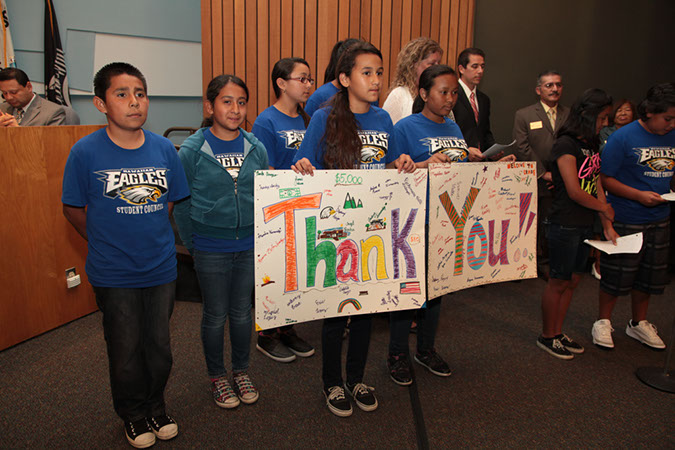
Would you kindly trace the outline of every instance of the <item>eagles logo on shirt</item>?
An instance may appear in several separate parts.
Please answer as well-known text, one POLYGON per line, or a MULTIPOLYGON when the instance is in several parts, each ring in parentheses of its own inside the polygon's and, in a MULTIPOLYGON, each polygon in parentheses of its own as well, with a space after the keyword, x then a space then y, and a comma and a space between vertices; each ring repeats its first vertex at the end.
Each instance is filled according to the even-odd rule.
POLYGON ((367 164, 380 163, 384 158, 388 149, 388 142, 389 134, 384 132, 368 131, 360 130, 359 135, 362 143, 361 152, 361 164, 367 164))
POLYGON ((638 163, 642 165, 646 165, 656 172, 662 172, 672 170, 675 168, 675 149, 668 147, 652 147, 648 148, 637 148, 638 156, 638 163))
POLYGON ((421 139, 421 142, 429 148, 429 154, 432 155, 435 153, 441 152, 448 156, 451 161, 465 161, 468 157, 468 147, 464 139, 460 139, 452 137, 430 137, 421 139))
POLYGON ((95 172, 104 185, 103 195, 112 199, 120 198, 130 205, 145 205, 150 201, 157 202, 162 195, 168 191, 168 184, 166 175, 168 171, 167 169, 151 167, 153 168, 123 169, 104 170, 95 172))
POLYGON ((297 150, 302 142, 304 138, 305 132, 304 130, 284 130, 282 131, 278 131, 278 133, 285 141, 285 146, 290 149, 297 150))

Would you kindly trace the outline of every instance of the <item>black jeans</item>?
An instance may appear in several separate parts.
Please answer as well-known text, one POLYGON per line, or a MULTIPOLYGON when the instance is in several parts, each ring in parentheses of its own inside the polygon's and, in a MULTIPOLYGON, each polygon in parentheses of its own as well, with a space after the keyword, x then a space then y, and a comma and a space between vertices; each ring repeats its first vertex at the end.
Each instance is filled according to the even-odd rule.
MULTIPOLYGON (((323 360, 322 377, 325 388, 343 384, 341 359, 343 335, 347 322, 348 316, 324 319, 322 331, 322 356, 323 360)), ((349 327, 349 340, 346 364, 347 383, 351 385, 362 382, 366 363, 370 339, 372 319, 370 314, 351 316, 351 321, 349 327)))
POLYGON ((397 311, 390 313, 390 332, 389 355, 397 355, 401 353, 408 355, 409 349, 408 340, 409 342, 410 328, 416 312, 417 314, 417 353, 428 352, 434 348, 436 332, 438 327, 441 307, 441 297, 426 301, 426 308, 422 308, 414 310, 409 310, 397 311))
POLYGON ((164 390, 172 367, 172 357, 170 343, 169 321, 174 307, 176 282, 174 281, 163 285, 144 288, 116 288, 94 287, 96 302, 103 315, 103 325, 108 355, 111 389, 115 411, 124 420, 134 421, 146 417, 165 414, 164 390))

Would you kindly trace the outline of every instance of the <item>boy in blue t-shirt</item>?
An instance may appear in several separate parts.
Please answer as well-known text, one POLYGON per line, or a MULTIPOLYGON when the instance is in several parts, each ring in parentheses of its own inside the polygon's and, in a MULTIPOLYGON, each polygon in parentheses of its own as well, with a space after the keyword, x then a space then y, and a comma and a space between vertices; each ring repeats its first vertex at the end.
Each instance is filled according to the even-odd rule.
POLYGON ((169 327, 175 296, 176 265, 174 237, 169 219, 173 203, 190 195, 184 171, 173 145, 169 140, 141 129, 147 118, 148 103, 146 82, 140 71, 129 64, 116 62, 102 67, 94 78, 94 106, 107 116, 108 126, 78 140, 69 154, 64 173, 62 198, 64 215, 78 232, 88 241, 86 272, 95 292, 97 304, 103 316, 103 325, 108 354, 111 389, 115 411, 123 419, 128 442, 137 449, 154 445, 156 438, 167 440, 178 434, 177 423, 165 412, 164 391, 172 366, 169 327))
POLYGON ((655 349, 664 349, 665 345, 657 333, 656 327, 645 319, 651 294, 662 294, 669 281, 668 271, 668 256, 670 244, 670 205, 662 196, 675 188, 674 168, 675 164, 675 83, 671 82, 652 87, 638 107, 639 119, 621 128, 611 135, 602 153, 601 170, 602 184, 608 192, 607 199, 615 211, 614 229, 621 236, 642 232, 644 245, 638 254, 601 254, 601 280, 599 298, 599 317, 592 327, 593 344, 607 348, 613 348, 611 314, 619 296, 631 294, 632 302, 632 318, 625 327, 627 335, 655 349))

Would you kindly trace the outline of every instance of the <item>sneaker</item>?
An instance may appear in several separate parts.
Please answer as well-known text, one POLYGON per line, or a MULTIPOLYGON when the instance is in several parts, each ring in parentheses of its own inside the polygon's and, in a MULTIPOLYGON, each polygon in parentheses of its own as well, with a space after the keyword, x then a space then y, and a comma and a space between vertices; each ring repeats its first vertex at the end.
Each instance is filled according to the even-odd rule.
POLYGON ((584 347, 575 341, 574 341, 565 334, 564 333, 556 337, 560 340, 560 341, 563 346, 570 352, 576 354, 581 354, 585 351, 584 347))
POLYGON ((232 388, 227 378, 224 376, 212 380, 212 392, 215 403, 220 407, 228 409, 237 407, 240 403, 239 399, 232 388))
POLYGON ((308 343, 298 336, 294 329, 289 329, 291 330, 281 332, 279 333, 282 344, 284 345, 296 355, 302 357, 307 357, 311 356, 315 353, 315 349, 308 343))
POLYGON ((396 383, 402 386, 406 386, 411 385, 413 381, 411 376, 409 359, 405 353, 402 353, 398 355, 389 355, 387 359, 387 366, 392 380, 396 383))
POLYGON ((445 377, 450 376, 452 372, 448 365, 433 348, 432 350, 424 352, 415 353, 414 360, 435 375, 445 377))
POLYGON ((266 335, 258 333, 256 348, 270 358, 278 362, 291 362, 296 359, 296 355, 285 345, 281 342, 278 332, 271 335, 266 335))
POLYGON ((593 324, 592 331, 592 338, 593 344, 603 348, 609 349, 613 349, 614 345, 613 340, 611 334, 614 330, 609 319, 599 319, 593 324))
POLYGON ((158 439, 163 440, 168 440, 174 438, 178 433, 178 427, 176 423, 169 415, 163 414, 164 415, 154 416, 149 418, 148 421, 151 427, 154 434, 158 439))
POLYGON ((630 320, 625 330, 627 335, 654 349, 664 349, 666 346, 658 335, 656 326, 643 319, 637 325, 633 326, 630 320))
POLYGON ((254 386, 250 378, 246 372, 233 373, 233 377, 237 393, 240 400, 246 404, 251 404, 256 402, 259 398, 259 394, 257 390, 254 386))
POLYGON ((336 385, 323 390, 326 398, 326 403, 330 411, 334 414, 340 417, 348 417, 352 415, 353 410, 349 401, 345 396, 344 387, 336 385))
POLYGON ((345 389, 353 399, 359 408, 364 411, 374 411, 378 406, 378 402, 374 394, 373 395, 374 388, 368 386, 363 383, 357 383, 350 387, 349 384, 345 383, 345 389))
POLYGON ((136 448, 146 448, 155 444, 156 438, 146 418, 143 418, 136 421, 126 421, 124 422, 126 438, 131 445, 136 448))
POLYGON ((559 339, 553 338, 547 339, 542 336, 537 339, 537 345, 541 348, 557 358, 567 360, 573 359, 573 354, 567 349, 563 346, 559 339))

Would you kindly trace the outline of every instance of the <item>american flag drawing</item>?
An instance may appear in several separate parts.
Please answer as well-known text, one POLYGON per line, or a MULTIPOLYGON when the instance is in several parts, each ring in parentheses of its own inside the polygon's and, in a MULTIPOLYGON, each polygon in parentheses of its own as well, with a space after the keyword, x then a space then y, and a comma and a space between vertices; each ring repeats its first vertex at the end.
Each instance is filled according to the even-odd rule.
POLYGON ((405 282, 400 284, 400 293, 403 294, 421 294, 420 282, 405 282))

